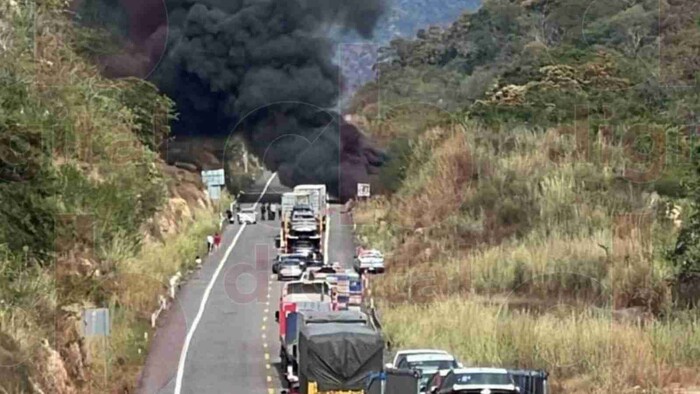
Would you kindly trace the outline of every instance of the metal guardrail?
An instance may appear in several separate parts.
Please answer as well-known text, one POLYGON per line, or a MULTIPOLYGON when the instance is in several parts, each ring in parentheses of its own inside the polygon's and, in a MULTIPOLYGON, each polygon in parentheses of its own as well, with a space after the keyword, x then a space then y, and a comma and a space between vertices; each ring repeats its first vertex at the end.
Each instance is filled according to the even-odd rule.
POLYGON ((372 320, 372 324, 379 330, 383 329, 382 328, 381 321, 380 321, 377 309, 373 307, 372 307, 368 309, 368 314, 371 320, 372 320))

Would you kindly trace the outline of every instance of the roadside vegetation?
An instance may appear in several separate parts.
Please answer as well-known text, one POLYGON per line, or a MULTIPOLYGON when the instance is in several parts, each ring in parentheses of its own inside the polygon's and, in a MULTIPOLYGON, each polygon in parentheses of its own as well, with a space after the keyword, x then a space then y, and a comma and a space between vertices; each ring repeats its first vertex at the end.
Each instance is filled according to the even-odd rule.
POLYGON ((106 80, 89 59, 92 53, 109 44, 99 32, 75 28, 69 20, 62 1, 13 1, 0 3, 0 199, 0 375, 0 391, 12 393, 42 393, 114 392, 132 389, 147 349, 146 333, 151 334, 150 315, 158 306, 158 296, 166 294, 169 277, 192 266, 196 255, 204 252, 204 236, 218 227, 218 212, 205 201, 197 175, 168 166, 158 158, 157 150, 169 133, 169 122, 173 117, 173 103, 145 81, 134 79, 106 80), (85 308, 110 307, 113 322, 112 335, 107 345, 106 372, 102 342, 82 339, 80 314, 85 308))
POLYGON ((556 391, 569 393, 653 391, 699 385, 698 314, 692 307, 700 299, 697 257, 697 154, 694 129, 700 95, 696 75, 700 51, 690 38, 700 36, 698 8, 692 1, 645 2, 521 1, 489 0, 474 14, 465 14, 449 28, 421 31, 415 40, 397 40, 383 50, 385 61, 379 65, 381 79, 362 88, 352 107, 372 135, 386 146, 393 160, 380 176, 383 195, 361 205, 355 215, 361 242, 387 251, 387 273, 373 281, 374 293, 381 301, 384 324, 394 348, 443 346, 471 364, 547 369, 556 391), (659 57, 659 47, 670 56, 659 57))

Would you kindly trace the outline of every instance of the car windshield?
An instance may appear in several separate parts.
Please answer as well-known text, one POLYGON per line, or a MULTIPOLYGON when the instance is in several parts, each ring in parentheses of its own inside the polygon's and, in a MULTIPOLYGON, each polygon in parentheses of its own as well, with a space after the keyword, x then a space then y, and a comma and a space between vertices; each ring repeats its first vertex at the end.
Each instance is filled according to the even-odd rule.
POLYGON ((505 385, 514 384, 510 376, 510 375, 502 373, 465 373, 456 375, 456 379, 455 384, 462 385, 486 384, 501 385, 505 385))
POLYGON ((286 266, 293 266, 297 265, 297 266, 301 264, 301 261, 296 259, 286 259, 282 261, 282 264, 286 266))
POLYGON ((453 360, 427 360, 423 361, 418 361, 408 362, 409 368, 414 368, 422 370, 428 369, 432 370, 449 369, 457 367, 457 363, 453 360))

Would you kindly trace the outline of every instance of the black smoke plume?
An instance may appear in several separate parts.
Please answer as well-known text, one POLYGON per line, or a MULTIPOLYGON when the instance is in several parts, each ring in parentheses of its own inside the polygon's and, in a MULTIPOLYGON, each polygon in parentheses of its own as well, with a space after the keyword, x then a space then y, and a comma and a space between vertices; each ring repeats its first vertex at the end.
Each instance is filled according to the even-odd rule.
POLYGON ((330 192, 344 198, 355 194, 357 182, 369 182, 385 159, 384 154, 373 148, 357 128, 343 121, 334 110, 340 91, 341 76, 339 68, 333 64, 334 47, 329 35, 335 31, 354 31, 366 38, 370 37, 375 25, 385 8, 383 0, 166 0, 167 19, 154 9, 158 0, 121 0, 131 22, 130 34, 132 48, 119 56, 104 60, 108 72, 115 76, 147 74, 154 83, 177 103, 180 120, 172 126, 176 134, 201 135, 243 135, 250 149, 272 170, 278 171, 281 181, 288 186, 304 183, 327 183, 330 192), (134 12, 146 8, 150 12, 134 12), (161 54, 157 48, 166 48, 161 54))

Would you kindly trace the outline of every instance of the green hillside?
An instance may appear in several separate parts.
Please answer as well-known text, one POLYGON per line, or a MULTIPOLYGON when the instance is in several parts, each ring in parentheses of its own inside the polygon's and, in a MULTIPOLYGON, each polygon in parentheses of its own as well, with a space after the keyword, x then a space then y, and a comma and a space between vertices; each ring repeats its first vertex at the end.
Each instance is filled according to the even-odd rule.
POLYGON ((106 80, 88 58, 100 49, 101 35, 95 31, 73 29, 61 2, 1 2, 0 7, 0 194, 0 336, 0 391, 13 393, 32 392, 109 392, 121 386, 132 387, 146 347, 144 332, 150 332, 149 317, 168 278, 186 262, 191 264, 202 237, 216 224, 212 210, 202 209, 197 223, 184 220, 177 234, 165 235, 154 241, 145 241, 156 217, 168 217, 175 179, 162 171, 164 166, 156 150, 168 133, 174 105, 150 84, 137 79, 106 80), (110 381, 104 381, 103 348, 78 337, 79 314, 85 307, 110 307, 115 320, 108 358, 110 381))
POLYGON ((375 138, 385 144, 394 160, 384 172, 384 196, 362 206, 356 214, 362 240, 389 252, 388 273, 375 283, 392 343, 398 347, 443 346, 473 364, 548 369, 557 393, 629 392, 635 388, 648 392, 700 384, 700 356, 697 312, 686 307, 700 298, 697 257, 697 160, 695 140, 700 94, 696 80, 700 55, 700 10, 693 0, 596 2, 573 0, 490 1, 474 14, 465 14, 448 29, 429 28, 411 40, 397 40, 384 50, 378 82, 365 86, 356 97, 353 108, 375 138))

